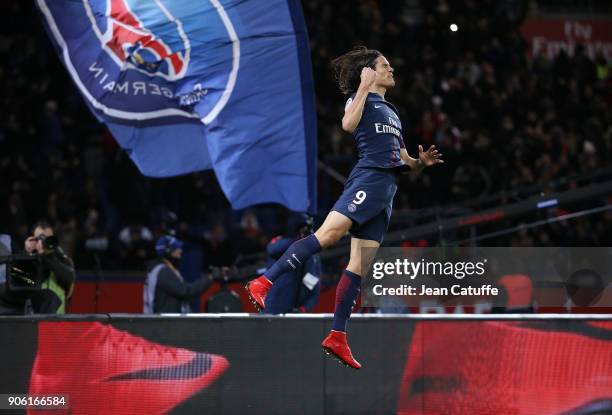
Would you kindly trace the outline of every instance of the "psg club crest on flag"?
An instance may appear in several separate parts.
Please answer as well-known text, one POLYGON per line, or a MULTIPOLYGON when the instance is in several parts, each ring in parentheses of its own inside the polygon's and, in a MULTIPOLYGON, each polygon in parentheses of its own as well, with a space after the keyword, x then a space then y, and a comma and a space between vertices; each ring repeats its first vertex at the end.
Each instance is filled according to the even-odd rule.
POLYGON ((235 32, 231 20, 222 18, 226 10, 217 2, 206 3, 204 26, 187 15, 193 2, 186 0, 154 0, 150 1, 124 0, 84 0, 80 2, 37 0, 54 40, 62 50, 62 56, 68 70, 90 106, 101 116, 121 120, 153 120, 168 117, 199 118, 212 122, 227 101, 221 102, 224 93, 229 98, 233 89, 230 78, 237 73, 240 59, 239 40, 229 34, 235 32), (197 55, 192 63, 192 43, 189 36, 212 46, 204 56, 197 55), (191 106, 197 101, 204 101, 199 113, 193 113, 191 106))
POLYGON ((280 203, 293 210, 303 211, 316 209, 315 189, 316 173, 316 135, 313 84, 306 29, 299 0, 238 1, 234 0, 36 0, 48 32, 65 66, 85 101, 99 121, 104 123, 143 173, 153 177, 166 177, 213 168, 221 186, 235 209, 259 203, 280 203))
MULTIPOLYGON (((167 17, 169 21, 175 25, 176 33, 172 33, 172 37, 163 35, 159 36, 152 32, 146 26, 130 8, 126 0, 110 0, 106 5, 106 26, 102 31, 96 20, 92 19, 93 27, 105 50, 116 62, 121 67, 132 67, 170 80, 179 79, 183 77, 187 68, 189 57, 190 44, 182 26, 182 22, 171 15, 161 2, 155 4, 167 17), (182 40, 180 50, 174 50, 169 44, 178 37, 182 40)), ((86 0, 85 4, 89 11, 88 16, 94 17, 86 0)))

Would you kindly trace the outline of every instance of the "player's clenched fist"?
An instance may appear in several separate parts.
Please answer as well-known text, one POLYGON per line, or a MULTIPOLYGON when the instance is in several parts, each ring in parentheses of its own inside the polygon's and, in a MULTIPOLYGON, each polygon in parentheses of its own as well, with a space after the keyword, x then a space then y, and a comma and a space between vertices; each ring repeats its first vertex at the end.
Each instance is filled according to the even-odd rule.
POLYGON ((361 77, 361 85, 362 85, 368 88, 375 82, 377 74, 374 70, 368 67, 364 67, 361 72, 360 79, 361 77))

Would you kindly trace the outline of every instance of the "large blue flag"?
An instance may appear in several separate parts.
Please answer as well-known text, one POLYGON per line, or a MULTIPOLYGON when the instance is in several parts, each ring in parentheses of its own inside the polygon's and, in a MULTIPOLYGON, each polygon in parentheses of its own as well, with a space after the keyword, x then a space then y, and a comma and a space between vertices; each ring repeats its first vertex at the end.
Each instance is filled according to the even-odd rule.
POLYGON ((43 19, 65 65, 88 105, 99 120, 106 124, 119 143, 130 155, 143 174, 153 177, 164 177, 213 168, 224 191, 234 208, 239 209, 253 204, 275 202, 297 211, 314 211, 316 207, 316 134, 313 83, 306 30, 299 0, 36 0, 43 19))

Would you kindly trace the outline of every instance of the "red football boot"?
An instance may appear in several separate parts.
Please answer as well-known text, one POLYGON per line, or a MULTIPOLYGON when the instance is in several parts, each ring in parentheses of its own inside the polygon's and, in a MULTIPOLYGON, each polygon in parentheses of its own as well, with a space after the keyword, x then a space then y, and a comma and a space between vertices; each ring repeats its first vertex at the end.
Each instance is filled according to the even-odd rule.
POLYGON ((258 311, 264 310, 265 306, 265 298, 269 290, 272 286, 272 283, 263 275, 258 278, 248 283, 247 283, 245 287, 248 293, 250 299, 253 304, 258 311))
POLYGON ((326 354, 331 355, 343 364, 354 369, 361 369, 361 364, 355 360, 348 345, 346 338, 346 333, 332 330, 322 343, 322 346, 326 354))
POLYGON ((518 321, 422 321, 417 324, 407 351, 406 365, 399 393, 397 415, 439 415, 484 414, 507 415, 552 414, 579 415, 612 413, 612 322, 575 320, 549 321, 522 320, 518 321))
MULTIPOLYGON (((99 414, 130 415, 167 413, 196 393, 208 387, 230 366, 225 357, 157 344, 107 325, 94 322, 40 322, 38 326, 38 349, 30 377, 29 394, 44 395, 69 395, 69 413, 94 415, 99 414)), ((30 414, 59 414, 58 410, 31 410, 30 414)))

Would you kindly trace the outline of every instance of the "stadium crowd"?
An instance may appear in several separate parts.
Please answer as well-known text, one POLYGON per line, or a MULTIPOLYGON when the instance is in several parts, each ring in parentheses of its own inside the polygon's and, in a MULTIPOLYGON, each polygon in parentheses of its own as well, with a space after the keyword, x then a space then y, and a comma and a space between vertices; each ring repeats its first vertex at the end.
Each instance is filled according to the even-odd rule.
MULTIPOLYGON (((517 28, 476 1, 422 1, 422 20, 413 22, 409 2, 365 0, 352 2, 302 1, 309 31, 316 90, 319 160, 346 176, 357 157, 351 137, 340 129, 340 120, 345 101, 335 84, 329 61, 358 43, 381 50, 395 69, 397 85, 386 97, 400 109, 408 149, 414 156, 417 144, 435 144, 445 154, 445 166, 418 176, 403 175, 395 201, 396 210, 406 212, 426 207, 456 204, 516 187, 547 183, 562 177, 586 174, 610 167, 612 156, 612 91, 611 64, 601 57, 590 59, 580 47, 572 57, 562 53, 552 60, 542 56, 530 56, 517 28), (449 23, 457 23, 459 31, 449 31, 449 23)), ((0 77, 2 122, 0 128, 0 228, 20 244, 40 217, 55 222, 61 245, 81 270, 95 266, 95 240, 107 238, 109 247, 99 250, 105 269, 143 269, 143 263, 152 253, 152 244, 163 231, 161 225, 168 210, 178 214, 178 231, 191 243, 203 263, 222 266, 234 263, 241 256, 261 252, 271 237, 283 231, 285 212, 280 207, 268 206, 232 212, 211 171, 176 178, 152 179, 143 177, 107 131, 90 114, 51 45, 31 2, 10 1, 0 4, 0 77)), ((602 223, 587 219, 576 222, 577 243, 601 243, 612 234, 612 216, 602 223)), ((325 215, 341 190, 341 184, 321 171, 319 175, 319 211, 325 215)), ((537 234, 514 238, 513 243, 546 242, 537 234)))

